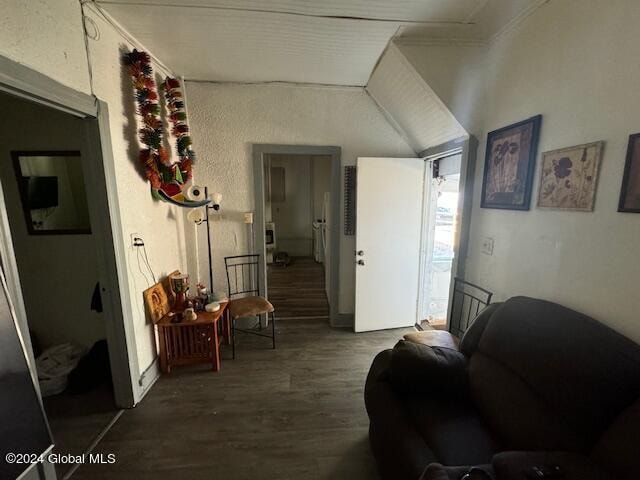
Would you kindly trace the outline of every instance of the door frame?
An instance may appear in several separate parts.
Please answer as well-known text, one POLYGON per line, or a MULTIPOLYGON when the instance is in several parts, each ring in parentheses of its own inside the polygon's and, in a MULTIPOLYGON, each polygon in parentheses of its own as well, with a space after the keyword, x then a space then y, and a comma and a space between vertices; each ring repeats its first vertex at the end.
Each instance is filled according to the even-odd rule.
POLYGON ((255 203, 255 214, 254 243, 256 250, 262 257, 260 264, 260 294, 268 298, 265 233, 264 171, 265 157, 269 155, 296 155, 331 156, 331 175, 331 251, 329 312, 331 326, 336 327, 346 326, 339 312, 340 269, 341 211, 341 147, 335 146, 281 145, 272 144, 252 144, 255 203))
MULTIPOLYGON (((478 140, 475 136, 471 135, 467 137, 462 137, 422 151, 419 155, 429 161, 458 154, 461 154, 461 168, 460 172, 458 210, 460 214, 456 230, 457 234, 454 241, 454 258, 452 264, 449 291, 449 301, 447 311, 447 328, 449 320, 455 277, 463 278, 465 274, 467 254, 468 254, 473 202, 473 194, 475 178, 475 172, 477 157, 478 140)), ((422 271, 422 261, 421 264, 420 279, 426 273, 422 271)))
MULTIPOLYGON (((131 408, 141 398, 142 388, 137 379, 139 369, 137 357, 130 298, 126 265, 126 251, 120 221, 120 215, 114 171, 114 160, 111 144, 108 105, 96 97, 70 88, 41 73, 0 55, 0 91, 33 102, 62 111, 86 120, 84 135, 94 163, 84 170, 90 214, 96 249, 110 363, 116 404, 120 407, 131 408)), ((13 298, 18 324, 28 349, 27 355, 31 373, 37 377, 32 347, 28 333, 28 324, 6 210, 5 199, 3 193, 0 197, 0 254, 5 267, 8 287, 13 298)), ((36 389, 40 392, 36 381, 36 389)))

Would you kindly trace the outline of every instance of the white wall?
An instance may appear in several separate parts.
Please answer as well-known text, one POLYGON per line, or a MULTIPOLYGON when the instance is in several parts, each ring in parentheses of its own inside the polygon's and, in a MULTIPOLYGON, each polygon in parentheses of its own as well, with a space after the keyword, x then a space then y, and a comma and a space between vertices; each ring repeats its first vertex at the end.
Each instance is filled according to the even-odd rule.
MULTIPOLYGON (((89 28, 95 39, 88 39, 91 61, 93 90, 91 84, 82 21, 80 2, 76 0, 37 0, 31 1, 5 0, 0 17, 0 54, 30 67, 78 91, 92 93, 108 104, 122 228, 121 235, 128 246, 131 242, 131 234, 136 233, 144 239, 150 262, 158 278, 176 269, 186 270, 185 235, 182 209, 151 199, 148 183, 143 177, 138 165, 138 141, 134 99, 129 77, 121 62, 122 51, 132 49, 133 45, 99 15, 90 3, 85 6, 89 28)), ((135 249, 131 246, 127 252, 127 272, 131 301, 126 307, 133 311, 137 357, 140 373, 144 372, 154 360, 156 353, 154 329, 146 319, 142 295, 148 284, 138 269, 135 249)), ((156 73, 160 73, 156 64, 156 73)))
POLYGON ((0 9, 0 54, 40 72, 65 85, 85 93, 90 93, 90 85, 80 4, 79 0, 3 0, 0 9))
MULTIPOLYGON (((177 269, 186 270, 186 249, 182 209, 167 203, 153 200, 150 194, 149 186, 139 165, 138 154, 140 146, 137 136, 137 119, 133 94, 129 73, 121 64, 122 51, 129 51, 134 47, 99 15, 89 8, 86 13, 93 21, 99 33, 98 40, 89 39, 89 52, 92 66, 94 95, 109 104, 109 116, 122 228, 121 233, 128 248, 127 267, 131 300, 129 307, 133 311, 138 360, 140 373, 145 372, 156 356, 156 345, 154 328, 146 318, 142 292, 151 285, 138 268, 136 247, 131 246, 131 236, 135 233, 144 240, 149 259, 157 280, 177 269)), ((156 75, 159 79, 162 72, 154 65, 156 75)))
POLYGON ((98 340, 106 337, 103 314, 92 311, 90 307, 94 287, 99 278, 93 234, 71 235, 29 235, 23 209, 11 155, 11 150, 62 150, 83 151, 83 123, 75 117, 5 95, 0 93, 0 100, 4 114, 0 118, 0 178, 4 193, 29 326, 34 332, 42 347, 69 342, 89 348, 98 340))
POLYGON ((312 177, 311 156, 286 156, 272 155, 271 160, 271 167, 279 167, 284 168, 285 176, 285 197, 284 202, 271 202, 271 219, 275 223, 277 243, 275 250, 285 252, 292 256, 312 256, 312 192, 311 185, 312 177))
POLYGON ((366 89, 384 111, 389 119, 404 135, 416 153, 466 135, 466 131, 447 106, 430 85, 425 80, 393 40, 382 55, 367 84, 366 89))
MULTIPOLYGON (((574 2, 556 0, 547 4, 491 47, 487 63, 488 89, 485 132, 537 114, 543 115, 539 152, 600 140, 606 141, 594 213, 538 210, 535 206, 538 185, 540 154, 535 177, 531 211, 523 212, 479 209, 484 148, 479 152, 467 278, 496 292, 496 301, 520 294, 549 299, 590 314, 636 341, 640 341, 640 323, 638 319, 638 299, 640 214, 616 213, 623 172, 628 135, 640 131, 640 90, 638 86, 640 64, 637 60, 637 26, 640 21, 640 3, 621 0, 589 0, 574 2), (493 257, 481 253, 482 239, 487 236, 496 239, 493 257)), ((482 147, 487 138, 484 134, 480 139, 482 147)))
POLYGON ((331 175, 332 171, 331 166, 331 157, 323 156, 311 156, 312 168, 312 184, 313 206, 313 220, 322 219, 323 214, 324 192, 331 192, 331 175))
POLYGON ((399 43, 398 48, 424 80, 447 107, 468 133, 478 135, 482 132, 485 109, 486 87, 485 79, 487 47, 478 45, 424 45, 404 40, 408 43, 399 43))
MULTIPOLYGON (((223 261, 225 255, 238 254, 248 249, 247 227, 242 222, 241 212, 254 210, 254 198, 251 147, 256 143, 318 145, 334 145, 342 147, 342 164, 347 165, 354 164, 358 156, 414 156, 413 150, 390 125, 364 90, 359 88, 330 88, 278 85, 222 85, 187 82, 190 119, 198 161, 196 165, 196 182, 209 186, 210 190, 224 193, 223 207, 226 218, 212 225, 212 237, 216 288, 226 290, 223 261)), ((354 237, 343 237, 340 244, 342 258, 340 302, 339 309, 341 313, 354 312, 354 268, 353 259, 354 237)), ((206 248, 199 248, 200 272, 206 272, 206 248)), ((199 245, 206 245, 204 231, 200 231, 199 245)))

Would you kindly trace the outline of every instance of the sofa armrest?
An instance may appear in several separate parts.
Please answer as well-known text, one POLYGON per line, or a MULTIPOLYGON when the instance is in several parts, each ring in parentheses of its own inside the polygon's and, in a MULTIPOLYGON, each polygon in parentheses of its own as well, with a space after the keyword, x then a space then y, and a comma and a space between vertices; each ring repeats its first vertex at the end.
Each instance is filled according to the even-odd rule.
POLYGON ((404 397, 393 390, 389 380, 389 368, 392 350, 385 350, 376 356, 368 374, 365 386, 365 403, 370 422, 369 435, 370 445, 376 461, 381 479, 388 480, 416 480, 427 465, 432 462, 436 461, 436 457, 426 444, 424 439, 416 429, 413 420, 409 415, 404 403, 404 397))
POLYGON ((424 393, 467 396, 469 391, 468 360, 462 353, 452 349, 441 347, 423 345, 400 340, 391 353, 389 373, 389 380, 395 390, 407 394, 424 393))
POLYGON ((604 470, 590 458, 582 454, 570 452, 529 452, 516 451, 512 452, 503 452, 494 456, 492 460, 492 464, 497 480, 507 480, 536 479, 535 468, 545 468, 549 470, 558 469, 560 473, 556 476, 543 477, 552 480, 606 480, 614 480, 613 476, 604 470))

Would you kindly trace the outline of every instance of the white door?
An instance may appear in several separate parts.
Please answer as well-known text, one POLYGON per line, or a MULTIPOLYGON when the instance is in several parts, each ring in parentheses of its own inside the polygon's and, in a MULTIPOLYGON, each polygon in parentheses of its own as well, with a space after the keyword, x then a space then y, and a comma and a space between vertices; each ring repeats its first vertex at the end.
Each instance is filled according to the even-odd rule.
POLYGON ((425 163, 423 159, 405 158, 357 158, 356 248, 356 276, 355 331, 359 332, 412 326, 416 323, 422 217, 423 189, 425 163))

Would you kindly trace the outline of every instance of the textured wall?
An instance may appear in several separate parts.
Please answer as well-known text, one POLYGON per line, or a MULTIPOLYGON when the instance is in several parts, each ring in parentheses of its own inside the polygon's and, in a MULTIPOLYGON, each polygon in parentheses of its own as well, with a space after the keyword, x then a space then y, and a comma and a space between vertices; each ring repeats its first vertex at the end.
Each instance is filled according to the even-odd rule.
MULTIPOLYGON (((93 38, 88 40, 93 77, 93 93, 109 105, 110 130, 116 173, 116 178, 123 237, 126 245, 130 245, 132 233, 136 233, 145 240, 148 255, 157 279, 176 269, 186 270, 185 235, 182 210, 162 202, 152 200, 147 182, 138 166, 137 156, 139 148, 133 92, 128 74, 121 66, 121 52, 134 48, 96 12, 91 4, 86 4, 85 11, 90 20, 89 29, 93 38)), ((86 52, 80 4, 77 0, 6 0, 2 5, 0 16, 0 54, 31 67, 70 87, 91 94, 88 60, 86 52)), ((149 286, 149 274, 140 273, 135 248, 128 247, 126 262, 132 304, 123 306, 133 311, 136 352, 140 373, 147 369, 157 355, 154 328, 146 319, 141 292, 149 286)))
MULTIPOLYGON (((94 95, 108 103, 112 143, 116 172, 116 178, 122 227, 122 235, 128 248, 126 261, 133 315, 136 344, 140 372, 146 370, 156 356, 156 346, 154 328, 146 318, 142 293, 150 284, 150 275, 141 273, 138 264, 136 248, 131 246, 131 237, 134 232, 144 240, 150 263, 158 279, 177 269, 185 270, 186 263, 183 218, 182 209, 151 198, 148 184, 139 166, 138 155, 140 145, 137 139, 137 119, 131 81, 127 70, 122 67, 121 59, 122 51, 133 49, 107 22, 87 8, 87 14, 94 21, 100 35, 97 40, 89 39, 89 50, 93 71, 94 95)), ((156 68, 156 74, 160 76, 160 71, 156 68)))
POLYGON ((540 170, 540 153, 537 160, 531 211, 524 212, 479 209, 486 134, 482 136, 477 169, 470 250, 467 268, 468 278, 496 292, 498 300, 517 294, 525 294, 557 301, 592 315, 633 339, 640 341, 639 303, 637 297, 640 262, 638 243, 640 236, 640 214, 616 213, 625 159, 628 135, 639 131, 640 92, 636 81, 640 74, 640 63, 634 59, 637 55, 637 26, 640 21, 640 3, 620 0, 589 0, 576 9, 574 2, 550 2, 492 47, 489 55, 486 130, 490 131, 537 114, 543 114, 539 152, 601 140, 606 141, 594 213, 545 211, 536 208, 540 170), (483 237, 495 238, 494 256, 481 253, 483 237))
POLYGON ((0 9, 0 54, 45 74, 63 84, 86 93, 90 93, 89 79, 80 4, 79 0, 3 0, 0 9))
MULTIPOLYGON (((363 89, 355 88, 329 88, 277 85, 221 85, 187 82, 189 112, 195 148, 199 156, 196 168, 196 182, 209 186, 211 191, 223 192, 224 219, 212 224, 214 262, 217 288, 226 290, 222 256, 246 252, 249 244, 247 227, 242 223, 241 213, 254 210, 253 178, 251 150, 253 143, 329 145, 341 146, 343 165, 354 164, 358 156, 411 156, 416 155, 406 142, 390 125, 363 89)), ((343 237, 341 243, 342 264, 340 271, 341 285, 339 310, 343 313, 354 312, 354 266, 353 259, 354 237, 343 237)), ((198 231, 199 266, 202 276, 206 276, 206 242, 203 229, 198 231)), ((190 272, 196 269, 193 257, 194 250, 190 248, 190 272)), ((189 234, 194 228, 188 226, 189 234)))

